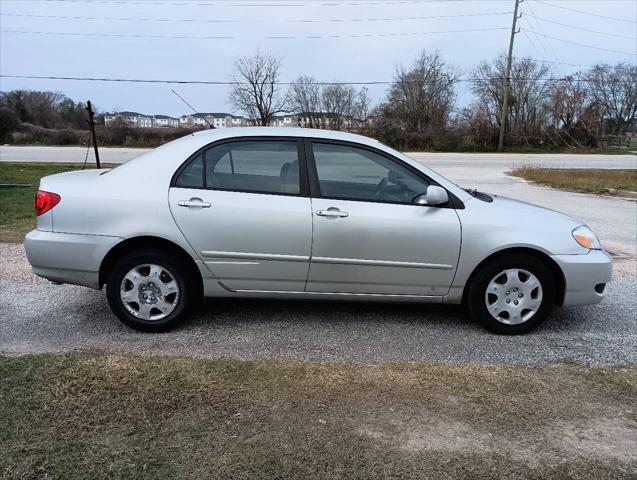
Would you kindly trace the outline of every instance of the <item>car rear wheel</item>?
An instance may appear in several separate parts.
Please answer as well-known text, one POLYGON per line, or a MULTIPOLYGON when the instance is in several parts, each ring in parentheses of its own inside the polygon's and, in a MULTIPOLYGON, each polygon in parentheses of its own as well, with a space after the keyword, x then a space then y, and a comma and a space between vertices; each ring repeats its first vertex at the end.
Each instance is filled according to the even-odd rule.
POLYGON ((149 252, 133 252, 126 254, 116 262, 111 270, 106 283, 107 299, 112 310, 121 321, 130 327, 145 332, 160 332, 169 330, 184 319, 192 302, 192 295, 195 289, 186 269, 172 260, 166 253, 158 251, 149 252))
POLYGON ((468 291, 467 306, 472 317, 491 331, 500 334, 523 334, 533 329, 546 319, 555 301, 555 281, 549 268, 539 259, 531 255, 519 253, 500 257, 489 263, 479 270, 472 281, 468 291))

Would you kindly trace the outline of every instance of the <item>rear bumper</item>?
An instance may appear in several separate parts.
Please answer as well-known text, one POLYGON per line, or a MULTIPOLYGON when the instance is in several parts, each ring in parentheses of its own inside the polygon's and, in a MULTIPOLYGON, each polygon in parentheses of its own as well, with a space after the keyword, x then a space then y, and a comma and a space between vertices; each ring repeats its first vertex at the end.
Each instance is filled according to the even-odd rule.
POLYGON ((79 285, 99 289, 99 270, 102 260, 111 248, 124 239, 118 237, 62 233, 33 230, 25 237, 25 248, 28 260, 35 274, 51 281, 79 285))
POLYGON ((559 265, 564 275, 566 285, 563 306, 573 306, 599 303, 604 297, 605 287, 612 277, 612 259, 604 250, 591 250, 587 255, 556 255, 552 257, 559 265))

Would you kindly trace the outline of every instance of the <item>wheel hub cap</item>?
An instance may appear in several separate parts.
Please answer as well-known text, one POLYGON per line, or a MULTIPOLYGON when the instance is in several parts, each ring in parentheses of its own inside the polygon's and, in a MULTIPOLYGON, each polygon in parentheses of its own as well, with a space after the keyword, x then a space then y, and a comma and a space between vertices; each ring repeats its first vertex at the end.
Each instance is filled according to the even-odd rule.
POLYGON ((177 306, 179 299, 179 287, 173 274, 167 268, 154 264, 142 264, 131 269, 123 278, 120 289, 120 298, 127 311, 136 317, 145 320, 160 320, 171 314, 177 306))
POLYGON ((499 273, 489 282, 485 295, 485 303, 490 315, 499 322, 512 325, 524 323, 532 318, 538 311, 542 303, 543 293, 541 284, 538 278, 529 271, 522 269, 508 269, 499 273))

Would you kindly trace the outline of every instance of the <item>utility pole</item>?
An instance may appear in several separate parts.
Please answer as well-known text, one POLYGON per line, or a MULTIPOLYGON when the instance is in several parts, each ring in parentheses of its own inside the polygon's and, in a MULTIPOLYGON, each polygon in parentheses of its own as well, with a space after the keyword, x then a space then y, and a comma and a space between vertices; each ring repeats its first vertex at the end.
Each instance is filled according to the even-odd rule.
POLYGON ((522 0, 515 0, 510 40, 507 63, 507 70, 503 90, 503 100, 500 121, 500 128, 498 150, 502 152, 504 145, 504 139, 506 126, 509 95, 510 93, 510 80, 512 64, 512 58, 515 35, 520 32, 516 28, 517 20, 522 15, 518 16, 518 8, 522 0))
POLYGON ((88 99, 86 108, 84 109, 88 112, 89 118, 88 122, 95 154, 96 166, 99 170, 101 168, 99 156, 98 149, 96 134, 95 129, 94 112, 92 109, 91 101, 88 99))

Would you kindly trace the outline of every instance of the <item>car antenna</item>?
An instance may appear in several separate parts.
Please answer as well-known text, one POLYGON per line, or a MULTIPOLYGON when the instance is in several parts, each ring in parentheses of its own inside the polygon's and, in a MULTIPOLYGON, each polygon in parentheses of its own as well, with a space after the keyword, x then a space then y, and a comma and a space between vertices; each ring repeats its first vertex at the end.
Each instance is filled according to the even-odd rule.
POLYGON ((210 129, 214 129, 215 127, 203 116, 191 105, 181 96, 173 89, 170 90, 185 104, 191 109, 198 115, 200 115, 203 120, 207 123, 210 128, 210 129))

